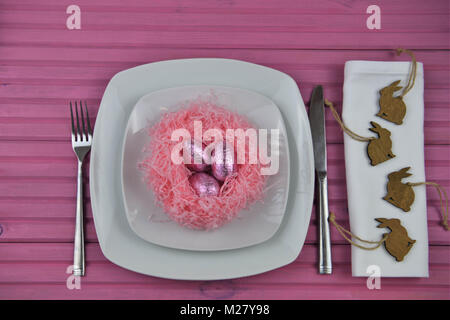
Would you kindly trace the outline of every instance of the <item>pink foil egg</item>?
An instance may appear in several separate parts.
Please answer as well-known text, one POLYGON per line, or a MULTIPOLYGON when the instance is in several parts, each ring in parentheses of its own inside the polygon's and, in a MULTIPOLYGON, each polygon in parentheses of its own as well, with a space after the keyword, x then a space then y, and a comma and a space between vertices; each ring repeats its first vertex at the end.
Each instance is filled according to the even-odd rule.
POLYGON ((223 182, 229 176, 237 172, 236 155, 233 149, 229 148, 224 142, 223 146, 223 150, 222 155, 220 152, 216 153, 214 149, 211 154, 212 158, 212 164, 211 164, 213 176, 218 180, 223 182))
POLYGON ((209 196, 219 196, 220 186, 218 182, 215 178, 210 175, 206 173, 200 172, 201 173, 196 173, 189 177, 189 181, 193 189, 194 189, 198 196, 202 197, 209 196))
POLYGON ((190 149, 190 155, 186 155, 191 158, 190 159, 190 163, 186 163, 187 162, 185 159, 186 166, 187 168, 193 171, 199 172, 203 172, 209 170, 209 164, 207 164, 206 157, 206 153, 204 152, 205 146, 201 143, 196 144, 192 138, 192 140, 188 142, 187 141, 185 146, 189 151, 190 149), (194 163, 195 156, 202 160, 202 163, 194 163))

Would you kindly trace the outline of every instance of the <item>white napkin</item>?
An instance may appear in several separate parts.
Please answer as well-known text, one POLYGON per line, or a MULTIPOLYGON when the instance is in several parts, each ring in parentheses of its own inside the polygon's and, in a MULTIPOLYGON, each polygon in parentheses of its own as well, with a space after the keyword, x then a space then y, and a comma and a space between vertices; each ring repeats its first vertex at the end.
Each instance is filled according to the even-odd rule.
MULTIPOLYGON (((397 80, 401 80, 400 86, 405 86, 409 75, 411 62, 348 61, 345 65, 345 77, 343 93, 343 121, 351 130, 360 135, 369 137, 377 135, 368 130, 371 126, 370 121, 374 121, 391 132, 392 151, 397 157, 372 167, 367 154, 367 143, 354 140, 344 133, 345 157, 348 205, 351 232, 364 239, 379 241, 384 233, 389 233, 389 229, 377 228, 378 223, 374 218, 398 218, 407 230, 409 237, 417 240, 402 262, 397 262, 386 250, 383 245, 376 250, 368 251, 352 246, 352 275, 367 277, 374 271, 368 271, 368 267, 372 265, 378 266, 382 277, 428 277, 428 247, 426 193, 425 186, 414 187, 415 199, 409 212, 405 212, 382 199, 386 195, 387 175, 391 172, 410 166, 411 176, 401 182, 425 182, 424 153, 424 133, 423 129, 424 115, 424 87, 422 63, 417 63, 417 71, 415 85, 403 98, 408 110, 400 126, 376 116, 379 109, 379 90, 397 80)), ((398 95, 403 89, 393 94, 398 95)))

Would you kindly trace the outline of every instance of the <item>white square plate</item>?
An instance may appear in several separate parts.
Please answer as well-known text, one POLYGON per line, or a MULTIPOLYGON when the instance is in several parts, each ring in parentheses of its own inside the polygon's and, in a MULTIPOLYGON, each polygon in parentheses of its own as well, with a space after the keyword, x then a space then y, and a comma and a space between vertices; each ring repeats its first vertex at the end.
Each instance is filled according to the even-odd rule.
POLYGON ((134 107, 129 118, 123 145, 122 186, 127 219, 132 230, 140 237, 150 242, 168 247, 189 250, 227 250, 240 248, 260 243, 272 237, 280 226, 284 214, 288 196, 289 180, 289 153, 284 122, 276 105, 268 98, 252 91, 222 86, 183 86, 155 91, 142 97, 134 107), (266 177, 266 189, 263 201, 258 201, 238 213, 237 217, 218 229, 206 231, 194 230, 181 226, 170 220, 161 207, 156 204, 154 195, 144 182, 144 172, 137 167, 149 154, 143 151, 150 141, 147 129, 159 122, 163 114, 179 110, 189 100, 195 100, 199 98, 213 100, 219 105, 245 117, 258 129, 264 129, 270 133, 272 129, 278 130, 279 136, 278 164, 279 170, 273 175, 266 177))
POLYGON ((273 69, 241 61, 224 59, 183 59, 158 62, 140 66, 120 72, 113 77, 106 88, 97 117, 91 154, 90 177, 91 203, 97 235, 104 255, 113 263, 136 272, 160 277, 176 279, 209 280, 233 278, 257 274, 283 266, 295 260, 302 248, 309 224, 314 190, 314 172, 312 145, 309 124, 303 102, 296 83, 290 76, 273 69), (272 100, 278 107, 285 122, 290 154, 290 175, 288 200, 283 220, 277 232, 268 240, 258 244, 240 249, 216 251, 195 251, 174 249, 150 243, 136 235, 128 224, 122 195, 121 172, 123 142, 128 120, 135 104, 146 94, 162 89, 188 85, 208 85, 241 88, 257 92, 272 100))

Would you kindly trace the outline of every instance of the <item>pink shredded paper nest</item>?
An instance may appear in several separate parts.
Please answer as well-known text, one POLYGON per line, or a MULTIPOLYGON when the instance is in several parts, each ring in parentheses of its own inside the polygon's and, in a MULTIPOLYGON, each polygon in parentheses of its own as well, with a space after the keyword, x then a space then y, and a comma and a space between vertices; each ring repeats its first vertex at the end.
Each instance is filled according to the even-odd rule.
POLYGON ((148 146, 149 156, 140 164, 140 168, 145 171, 145 182, 155 195, 157 203, 162 207, 168 216, 182 226, 193 229, 208 230, 217 228, 232 220, 240 210, 245 208, 255 201, 262 200, 265 182, 265 176, 261 175, 261 164, 238 164, 238 170, 236 175, 228 178, 221 187, 219 196, 200 197, 195 193, 188 180, 189 176, 193 174, 184 164, 176 164, 171 161, 171 153, 174 146, 180 142, 171 140, 171 135, 174 130, 183 128, 189 131, 192 137, 194 136, 194 120, 202 122, 203 133, 209 129, 220 129, 224 138, 226 129, 243 129, 254 128, 244 117, 207 101, 195 100, 186 107, 175 112, 165 113, 159 122, 149 129, 150 141, 148 146))

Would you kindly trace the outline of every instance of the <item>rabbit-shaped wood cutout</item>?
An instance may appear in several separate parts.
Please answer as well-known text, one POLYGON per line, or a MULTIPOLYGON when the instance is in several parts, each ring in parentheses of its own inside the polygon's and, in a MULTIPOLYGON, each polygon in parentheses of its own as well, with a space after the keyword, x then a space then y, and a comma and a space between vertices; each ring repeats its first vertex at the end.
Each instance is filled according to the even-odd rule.
POLYGON ((401 224, 400 220, 396 219, 376 218, 375 220, 379 222, 378 228, 388 228, 392 232, 383 234, 383 237, 387 237, 384 245, 389 254, 396 258, 397 262, 403 261, 404 258, 408 253, 412 247, 416 240, 411 239, 408 235, 407 231, 401 224))
POLYGON ((403 88, 400 86, 396 86, 400 83, 399 79, 388 86, 380 90, 380 100, 379 98, 380 111, 376 115, 388 121, 401 125, 404 117, 406 113, 406 106, 403 100, 403 96, 393 97, 393 93, 403 88))
POLYGON ((395 157, 391 150, 392 146, 392 142, 390 138, 391 134, 390 131, 382 127, 378 123, 371 121, 372 128, 368 129, 373 132, 378 134, 378 139, 373 139, 369 141, 367 148, 368 155, 371 161, 371 165, 375 166, 378 164, 393 158, 395 157))
POLYGON ((388 175, 387 194, 383 199, 400 208, 406 212, 410 211, 410 207, 414 201, 415 197, 414 191, 411 185, 400 182, 404 178, 413 175, 407 172, 411 167, 406 167, 397 171, 393 172, 388 175))

